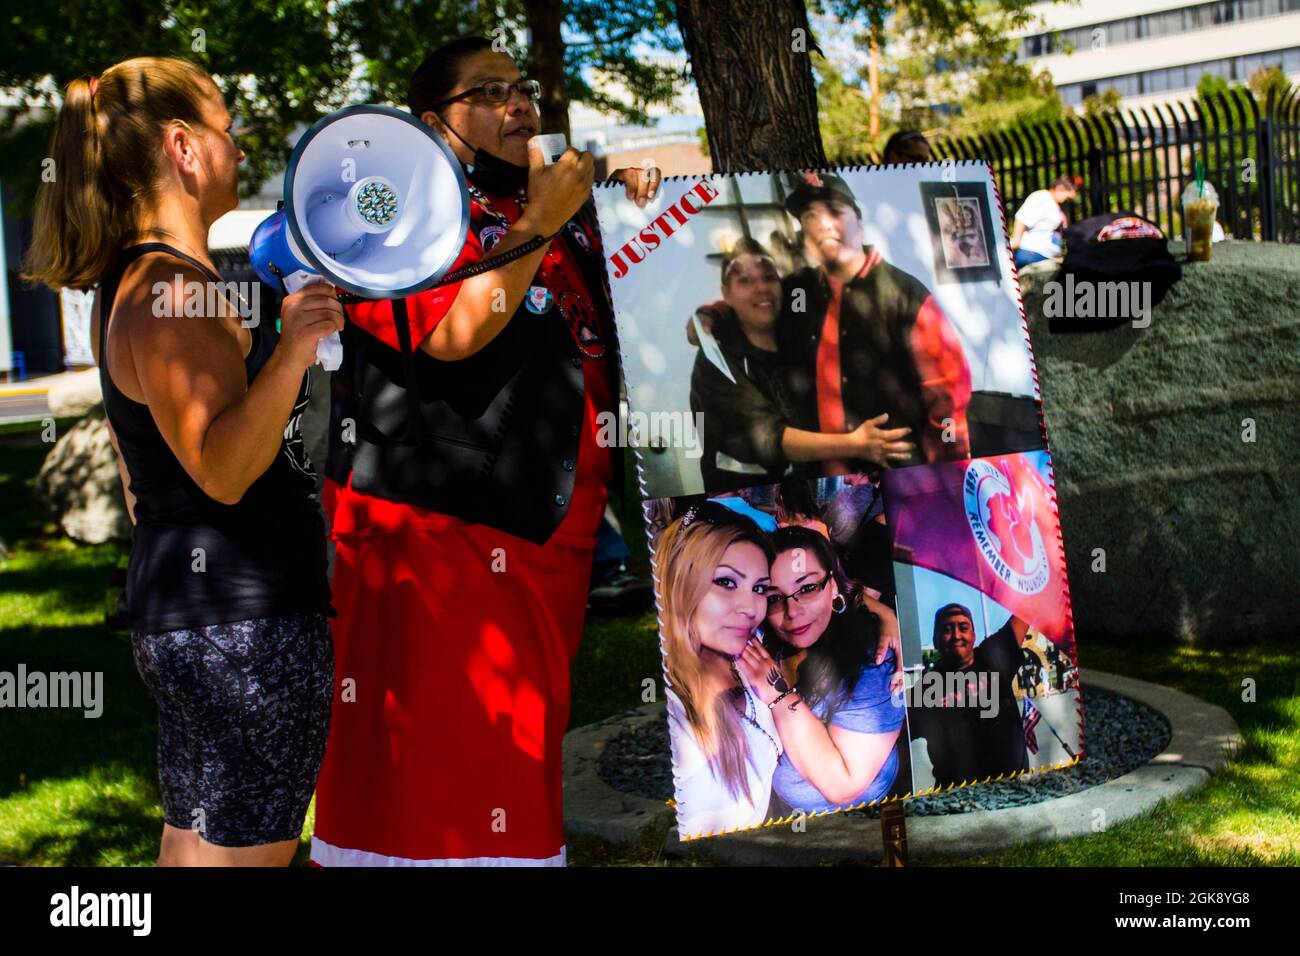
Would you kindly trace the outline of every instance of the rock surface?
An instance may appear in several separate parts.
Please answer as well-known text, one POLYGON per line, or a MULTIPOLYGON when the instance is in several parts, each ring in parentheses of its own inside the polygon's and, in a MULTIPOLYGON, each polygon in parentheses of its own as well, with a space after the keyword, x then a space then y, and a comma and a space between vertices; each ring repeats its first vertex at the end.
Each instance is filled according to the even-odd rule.
POLYGON ((114 539, 126 540, 130 538, 131 526, 126 510, 114 450, 112 446, 102 404, 99 404, 56 440, 35 479, 35 494, 38 501, 53 514, 66 534, 79 542, 95 544, 114 539))
POLYGON ((1142 329, 1127 325, 1105 332, 1052 334, 1043 315, 1044 284, 1055 277, 1051 271, 1022 275, 1022 290, 1036 360, 1058 492, 1076 626, 1080 632, 1130 638, 1161 633, 1185 639, 1241 639, 1260 634, 1295 636, 1300 593, 1293 584, 1300 568, 1300 418, 1300 247, 1270 243, 1226 242, 1215 245, 1210 263, 1184 263, 1184 274, 1142 329))
POLYGON ((77 417, 85 415, 94 407, 101 404, 103 400, 98 367, 56 376, 46 395, 51 414, 57 417, 77 417))
MULTIPOLYGON (((1035 774, 908 800, 908 816, 940 815, 1022 806, 1049 800, 1104 783, 1145 764, 1168 746, 1171 734, 1168 722, 1156 711, 1132 699, 1103 690, 1084 688, 1082 694, 1085 713, 1086 758, 1076 765, 1049 773, 1035 774)), ((600 779, 617 791, 659 801, 673 798, 673 781, 666 719, 632 727, 610 740, 597 766, 600 779)), ((879 808, 867 808, 857 813, 878 817, 879 808)))

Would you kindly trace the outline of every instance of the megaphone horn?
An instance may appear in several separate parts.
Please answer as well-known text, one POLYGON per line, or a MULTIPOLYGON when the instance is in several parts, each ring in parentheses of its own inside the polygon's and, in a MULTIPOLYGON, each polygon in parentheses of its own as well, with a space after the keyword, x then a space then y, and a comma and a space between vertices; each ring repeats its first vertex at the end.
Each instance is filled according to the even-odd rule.
MULTIPOLYGON (((318 275, 335 285, 364 298, 398 298, 424 291, 438 281, 458 258, 468 230, 469 209, 466 183, 461 166, 443 139, 408 113, 385 106, 357 105, 331 113, 310 127, 295 146, 285 173, 285 206, 259 225, 250 244, 250 259, 259 277, 292 293, 318 275)), ((331 371, 341 363, 341 346, 336 335, 319 343, 317 360, 331 371)))

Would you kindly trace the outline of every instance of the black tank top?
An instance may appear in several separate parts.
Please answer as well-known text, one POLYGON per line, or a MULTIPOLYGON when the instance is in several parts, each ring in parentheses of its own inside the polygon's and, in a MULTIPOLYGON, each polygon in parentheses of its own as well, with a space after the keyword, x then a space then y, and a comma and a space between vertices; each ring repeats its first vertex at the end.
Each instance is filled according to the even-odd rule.
MULTIPOLYGON (((122 275, 129 264, 148 252, 163 251, 195 266, 213 283, 225 283, 211 268, 164 243, 145 243, 123 250, 99 288, 100 377, 107 417, 114 430, 136 500, 129 570, 120 608, 122 620, 137 633, 173 630, 304 611, 330 613, 323 522, 315 497, 316 478, 304 449, 299 423, 310 393, 306 375, 274 462, 249 488, 238 503, 225 506, 206 495, 189 476, 163 439, 148 406, 131 400, 115 387, 109 374, 106 349, 108 323, 122 275)), ((244 363, 250 385, 279 341, 274 330, 259 323, 250 328, 253 344, 244 363)), ((208 321, 201 318, 165 317, 157 321, 208 321)))

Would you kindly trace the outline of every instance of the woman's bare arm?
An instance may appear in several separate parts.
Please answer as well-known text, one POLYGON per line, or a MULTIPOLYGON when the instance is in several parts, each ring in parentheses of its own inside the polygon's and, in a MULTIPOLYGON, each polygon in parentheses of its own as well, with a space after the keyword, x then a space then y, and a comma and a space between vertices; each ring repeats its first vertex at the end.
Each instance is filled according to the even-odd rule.
POLYGON ((123 321, 138 386, 167 445, 196 484, 214 500, 230 505, 238 502, 251 484, 266 471, 280 450, 284 430, 320 338, 342 327, 342 309, 331 287, 316 282, 285 299, 281 314, 281 340, 251 385, 247 381, 235 314, 185 316, 188 283, 196 282, 207 288, 207 277, 193 267, 165 257, 150 257, 132 283, 123 282, 113 321, 123 321), (163 317, 155 314, 155 303, 162 305, 163 317))
POLYGON ((793 711, 783 702, 773 708, 774 719, 785 752, 800 775, 811 784, 832 804, 847 804, 866 790, 884 765, 895 745, 899 731, 884 733, 863 733, 834 726, 828 728, 802 703, 793 711))
POLYGON ((798 773, 833 804, 846 804, 866 790, 884 765, 896 742, 900 728, 886 733, 862 733, 835 726, 827 727, 795 692, 778 701, 778 693, 765 676, 777 666, 760 641, 751 639, 737 661, 738 670, 764 704, 769 705, 785 753, 798 773))
MULTIPOLYGON (((420 344, 420 348, 433 357, 445 361, 455 361, 469 357, 487 345, 503 329, 520 305, 549 247, 549 241, 532 252, 503 266, 466 280, 461 285, 452 306, 433 330, 420 344)), ((525 213, 491 250, 493 255, 504 253, 543 233, 525 213)))

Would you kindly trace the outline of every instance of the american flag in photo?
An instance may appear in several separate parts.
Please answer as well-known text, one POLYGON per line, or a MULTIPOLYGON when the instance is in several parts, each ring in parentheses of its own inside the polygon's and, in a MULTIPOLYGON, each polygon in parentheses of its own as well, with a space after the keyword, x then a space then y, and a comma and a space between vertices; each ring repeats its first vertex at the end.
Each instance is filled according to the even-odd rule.
POLYGON ((1035 729, 1042 716, 1040 711, 1034 706, 1030 698, 1024 698, 1023 723, 1026 746, 1029 752, 1036 755, 1038 751, 1038 743, 1035 729))

